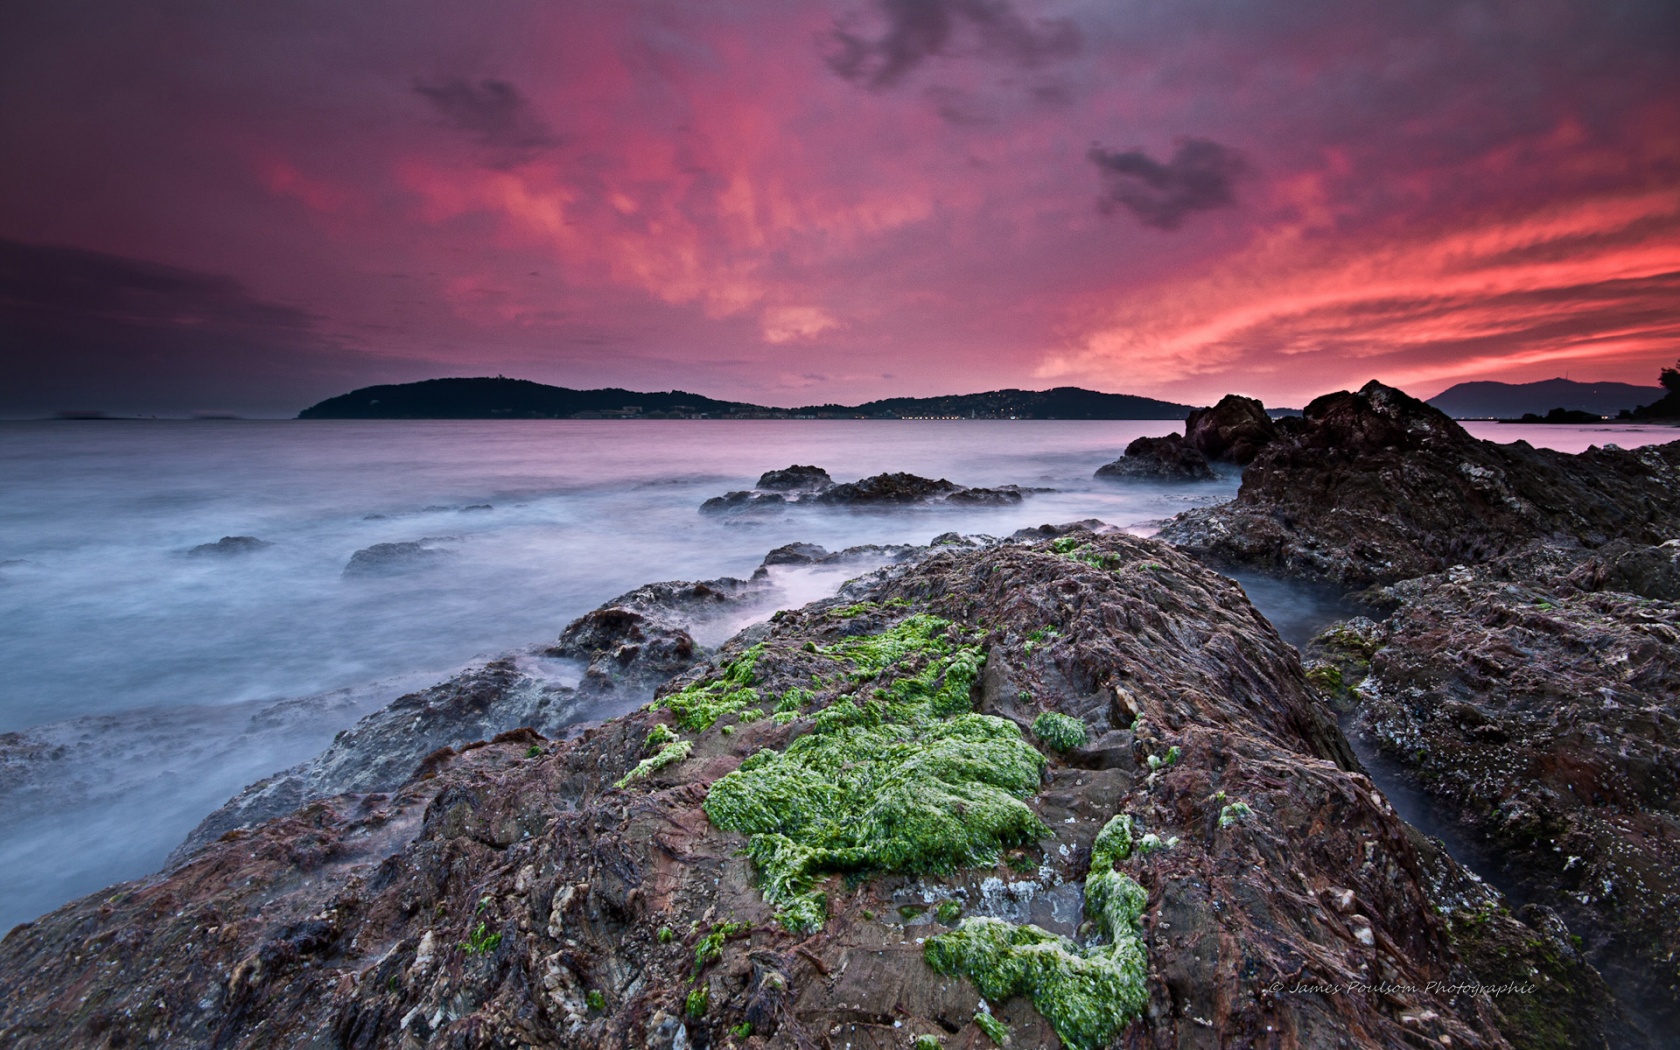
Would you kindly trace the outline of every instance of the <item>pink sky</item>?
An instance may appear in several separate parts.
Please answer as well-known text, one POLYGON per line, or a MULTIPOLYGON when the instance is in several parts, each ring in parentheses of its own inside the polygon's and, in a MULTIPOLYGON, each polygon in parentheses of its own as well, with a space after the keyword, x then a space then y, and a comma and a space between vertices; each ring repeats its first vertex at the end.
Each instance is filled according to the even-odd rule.
POLYGON ((281 2, 257 6, 206 2, 7 5, 0 28, 0 325, 9 413, 78 406, 155 412, 215 408, 277 415, 365 383, 499 373, 576 387, 670 388, 780 405, 1073 384, 1202 404, 1234 390, 1286 405, 1376 377, 1426 397, 1459 380, 1612 379, 1649 385, 1680 353, 1680 20, 1674 3, 1320 3, 1229 0, 740 0, 595 3, 281 2))

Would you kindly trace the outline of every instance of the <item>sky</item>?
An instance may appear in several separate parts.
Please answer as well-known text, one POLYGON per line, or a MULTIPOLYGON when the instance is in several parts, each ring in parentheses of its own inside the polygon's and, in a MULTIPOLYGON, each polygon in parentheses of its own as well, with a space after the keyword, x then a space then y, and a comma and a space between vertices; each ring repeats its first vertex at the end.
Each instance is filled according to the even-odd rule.
POLYGON ((566 386, 676 389, 779 406, 1062 384, 1203 404, 1235 391, 1285 406, 1376 378, 1427 397, 1459 380, 1613 379, 1650 385, 1680 354, 1680 7, 1671 0, 1323 2, 1312 0, 402 0, 217 0, 14 0, 0 14, 0 415, 64 410, 284 415, 357 385, 500 373, 566 386))

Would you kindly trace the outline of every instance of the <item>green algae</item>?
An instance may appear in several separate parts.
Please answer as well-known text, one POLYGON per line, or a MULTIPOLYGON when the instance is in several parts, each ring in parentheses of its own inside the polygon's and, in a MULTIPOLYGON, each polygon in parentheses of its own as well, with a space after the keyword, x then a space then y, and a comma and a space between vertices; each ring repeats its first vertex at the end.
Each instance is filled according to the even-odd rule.
POLYGON ((1111 571, 1119 569, 1126 563, 1121 556, 1108 551, 1101 550, 1084 539, 1076 537, 1063 537, 1051 542, 1049 548, 1052 552, 1099 569, 1111 571))
POLYGON ((1227 829, 1246 820, 1252 816, 1252 809, 1244 802, 1240 800, 1223 806, 1218 823, 1221 828, 1227 829))
POLYGON ((961 866, 996 864, 1005 847, 1031 842, 1050 832, 1022 801, 1039 787, 1044 760, 1008 721, 975 713, 915 725, 885 721, 881 704, 863 708, 843 701, 822 712, 815 729, 780 751, 762 750, 713 785, 703 806, 714 826, 750 835, 746 851, 758 870, 765 898, 780 907, 784 924, 799 929, 820 929, 827 903, 812 887, 821 876, 841 872, 947 873, 961 866))
POLYGON ((942 1045, 936 1036, 925 1034, 917 1037, 912 1045, 912 1050, 942 1050, 942 1045))
POLYGON ((1081 720, 1057 713, 1048 711, 1040 714, 1031 726, 1033 735, 1055 751, 1062 752, 1083 745, 1087 738, 1086 726, 1081 720))
POLYGON ((677 734, 667 725, 660 723, 652 727, 647 734, 643 745, 645 750, 651 750, 678 739, 677 734))
POLYGON ((727 922, 716 925, 697 945, 695 951, 695 975, 697 976, 706 966, 722 957, 724 943, 729 939, 749 929, 749 924, 738 922, 727 922))
POLYGON ((654 755, 640 762, 614 785, 618 788, 624 788, 633 782, 689 757, 693 749, 693 742, 686 740, 677 740, 666 744, 654 755))
POLYGON ((1085 948, 1033 925, 1016 925, 992 918, 967 918, 953 931, 927 939, 923 957, 939 973, 969 977, 987 1000, 1001 1001, 1015 995, 1027 995, 1071 1050, 1093 1050, 1110 1044, 1125 1026, 1140 1015, 1146 1002, 1146 956, 1138 921, 1147 903, 1147 892, 1128 876, 1114 870, 1114 864, 1133 855, 1132 821, 1121 815, 1107 822, 1093 845, 1093 863, 1085 885, 1085 913, 1108 943, 1085 948))
POLYGON ((681 727, 694 732, 704 731, 724 715, 757 705, 760 699, 757 691, 751 687, 756 679, 756 665, 764 647, 762 643, 750 648, 721 669, 717 676, 690 685, 655 702, 652 709, 668 709, 681 727))
POLYGON ((699 1018, 705 1015, 709 1006, 709 988, 703 985, 689 992, 685 1000, 685 1011, 690 1017, 699 1018))
POLYGON ((1009 1027, 1003 1022, 986 1010, 981 1010, 974 1013, 973 1021, 988 1037, 997 1046, 1005 1046, 1009 1043, 1010 1033, 1009 1027))
POLYGON ((937 907, 935 914, 939 922, 946 925, 951 925, 961 916, 962 906, 957 901, 949 899, 941 902, 937 907))

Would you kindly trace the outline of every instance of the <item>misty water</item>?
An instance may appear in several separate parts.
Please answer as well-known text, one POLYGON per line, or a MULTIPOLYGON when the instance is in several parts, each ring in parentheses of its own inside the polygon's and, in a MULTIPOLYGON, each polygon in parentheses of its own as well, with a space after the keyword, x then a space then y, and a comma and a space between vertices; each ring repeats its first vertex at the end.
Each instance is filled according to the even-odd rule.
MULTIPOLYGON (((570 619, 645 581, 750 575, 770 548, 801 540, 835 549, 865 543, 924 543, 943 531, 1004 536, 1024 526, 1094 517, 1145 534, 1174 512, 1231 498, 1239 478, 1196 484, 1112 483, 1091 476, 1135 437, 1178 431, 1178 422, 685 421, 405 422, 182 421, 0 423, 0 896, 0 931, 111 882, 151 872, 199 819, 249 782, 314 754, 359 716, 484 658, 549 642, 570 619), (697 513, 704 498, 750 485, 760 472, 794 463, 819 464, 841 481, 898 469, 972 485, 1007 484, 1051 488, 1017 506, 848 511, 795 508, 780 516, 732 520, 697 513), (447 552, 434 565, 380 578, 345 576, 352 553, 377 543, 420 540, 447 552), (256 536, 272 546, 233 556, 188 556, 188 549, 230 535, 256 536)), ((1318 593, 1255 578, 1246 581, 1257 604, 1298 644, 1337 610, 1318 593)), ((1611 441, 1630 446, 1673 436, 1662 428, 1501 427, 1478 424, 1478 435, 1574 450, 1611 441)), ((841 572, 781 571, 773 608, 795 606, 830 593, 854 568, 841 572)), ((726 623, 701 640, 712 645, 740 623, 726 623)))

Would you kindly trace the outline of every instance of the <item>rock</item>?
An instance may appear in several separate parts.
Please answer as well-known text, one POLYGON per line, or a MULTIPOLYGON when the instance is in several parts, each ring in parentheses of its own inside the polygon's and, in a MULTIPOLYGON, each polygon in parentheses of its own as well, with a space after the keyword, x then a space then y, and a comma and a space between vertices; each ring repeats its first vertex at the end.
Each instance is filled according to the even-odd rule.
POLYGON ((1228 393, 1214 407, 1194 409, 1187 417, 1185 443, 1212 460, 1220 460, 1246 466, 1265 447, 1278 438, 1277 429, 1259 400, 1228 393))
POLYGON ((804 492, 825 490, 835 484, 826 470, 813 466, 794 465, 787 468, 765 472, 758 480, 756 489, 770 491, 799 491, 804 492))
POLYGON ((924 505, 947 503, 979 505, 1007 505, 1019 503, 1025 495, 1048 490, 1009 485, 986 488, 960 486, 943 479, 930 479, 906 473, 886 473, 843 484, 833 484, 825 472, 813 467, 796 467, 766 473, 759 481, 770 478, 781 491, 742 490, 706 500, 701 507, 703 513, 737 513, 757 511, 780 511, 791 505, 812 505, 858 507, 924 505), (813 487, 797 488, 781 476, 795 472, 816 471, 827 484, 815 485, 811 475, 798 475, 813 487))
MULTIPOLYGON (((660 703, 530 753, 529 735, 438 752, 390 793, 333 796, 210 843, 167 873, 98 892, 0 940, 0 1041, 8 1045, 437 1046, 720 1046, 750 1021, 756 1046, 904 1046, 918 1033, 979 1046, 977 986, 929 966, 926 945, 950 934, 944 901, 976 923, 996 914, 1073 935, 1085 882, 1136 887, 1137 925, 1118 930, 1148 956, 1119 981, 1126 998, 1080 1000, 1096 1019, 1113 1018, 1127 1045, 1508 1046, 1494 1000, 1463 987, 1475 979, 1438 907, 1451 910, 1474 880, 1404 825, 1363 774, 1296 657, 1233 584, 1161 542, 1080 533, 1047 543, 942 549, 862 583, 849 597, 783 613, 661 689, 660 703), (705 808, 790 747, 866 740, 870 719, 912 717, 866 706, 877 689, 930 707, 895 740, 914 758, 960 727, 996 743, 1007 763, 943 761, 918 776, 1008 778, 1020 762, 1032 775, 1007 802, 966 779, 961 803, 946 802, 932 779, 916 797, 949 828, 922 845, 997 842, 996 815, 1028 813, 1027 838, 888 871, 814 858, 822 935, 789 932, 756 876, 745 832, 720 830, 705 808), (1018 729, 1044 710, 1086 722, 1088 769, 1030 747, 1018 729), (1364 938, 1323 898, 1351 892, 1364 938), (1011 712, 1001 723, 961 713, 964 699, 1011 712), (1098 832, 1115 871, 1092 871, 1098 832), (1120 694, 1137 713, 1134 726, 1114 722, 1120 694), (1381 994, 1335 990, 1375 982, 1401 990, 1381 994)), ((1022 1046, 1055 1045, 1056 999, 1000 994, 989 1009, 1022 1046)), ((794 813, 792 796, 763 819, 794 813)))
POLYGON ((764 566, 777 565, 802 565, 818 562, 828 557, 829 553, 825 548, 814 544, 799 542, 775 548, 766 555, 762 562, 764 566))
POLYGON ((1095 518, 1056 525, 1048 524, 1020 529, 1011 535, 1010 539, 1025 542, 1036 542, 1049 539, 1053 539, 1079 531, 1091 532, 1099 534, 1118 531, 1115 527, 1095 518))
POLYGON ((454 552, 446 549, 430 546, 431 540, 380 543, 354 552, 342 573, 347 577, 373 577, 394 575, 418 569, 433 567, 452 556, 454 552))
POLYGON ((274 545, 270 542, 250 536, 225 536, 216 542, 197 545, 187 551, 188 555, 196 557, 209 556, 229 556, 253 553, 274 545))
POLYGON ((1305 431, 1267 446, 1248 467, 1236 501, 1180 514, 1158 535, 1216 561, 1361 586, 1436 573, 1454 564, 1476 564, 1541 542, 1593 548, 1620 538, 1639 545, 1659 544, 1680 534, 1680 442, 1632 451, 1593 449, 1579 455, 1479 441, 1438 410, 1374 381, 1357 393, 1340 392, 1317 399, 1305 409, 1305 431))
POLYGON ((703 502, 700 509, 704 513, 712 514, 721 513, 738 513, 748 511, 781 511, 789 501, 780 493, 762 493, 744 490, 727 493, 723 496, 710 498, 703 502))
MULTIPOLYGON (((1505 876, 1530 899, 1556 911, 1584 941, 1583 953, 1659 1031, 1680 1032, 1680 978, 1671 961, 1680 954, 1680 925, 1674 921, 1680 890, 1680 711, 1680 604, 1639 598, 1618 589, 1576 590, 1578 583, 1601 579, 1577 554, 1495 562, 1406 581, 1383 592, 1400 604, 1383 626, 1381 646, 1369 657, 1369 676, 1359 688, 1358 728, 1503 864, 1505 876)), ((1612 566, 1638 557, 1624 546, 1612 566)), ((1644 548, 1666 559, 1669 548, 1644 548)))
POLYGON ((1216 476, 1210 467, 1206 456, 1177 434, 1162 437, 1139 437, 1128 445, 1122 458, 1098 468, 1095 476, 1109 478, 1137 478, 1171 480, 1214 480, 1216 476))

